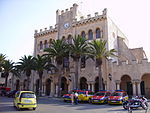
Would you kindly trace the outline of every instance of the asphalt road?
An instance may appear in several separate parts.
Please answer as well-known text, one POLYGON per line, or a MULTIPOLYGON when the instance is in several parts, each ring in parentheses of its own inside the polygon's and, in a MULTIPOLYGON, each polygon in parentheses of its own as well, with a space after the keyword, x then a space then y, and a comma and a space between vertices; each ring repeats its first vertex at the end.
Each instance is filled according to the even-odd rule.
MULTIPOLYGON (((38 103, 38 106, 36 110, 23 109, 20 111, 13 107, 13 98, 1 97, 0 98, 0 113, 21 113, 19 112, 26 113, 128 113, 127 111, 123 109, 121 105, 109 105, 105 104, 101 105, 84 103, 80 103, 77 105, 71 105, 71 103, 69 103, 63 102, 63 100, 59 98, 55 98, 41 97, 37 99, 38 103)), ((133 110, 133 113, 146 113, 144 112, 146 111, 141 108, 133 110)), ((150 113, 150 111, 146 112, 149 113, 150 113)))

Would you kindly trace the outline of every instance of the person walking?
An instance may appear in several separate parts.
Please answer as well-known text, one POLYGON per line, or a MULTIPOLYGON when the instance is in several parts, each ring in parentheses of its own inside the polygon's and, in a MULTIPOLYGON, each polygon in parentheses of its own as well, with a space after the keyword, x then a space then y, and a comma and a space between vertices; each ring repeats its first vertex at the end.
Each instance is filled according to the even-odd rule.
POLYGON ((72 92, 71 97, 71 102, 73 106, 74 103, 74 92, 72 92))
POLYGON ((78 94, 79 93, 75 92, 74 97, 74 101, 77 106, 78 103, 78 94))

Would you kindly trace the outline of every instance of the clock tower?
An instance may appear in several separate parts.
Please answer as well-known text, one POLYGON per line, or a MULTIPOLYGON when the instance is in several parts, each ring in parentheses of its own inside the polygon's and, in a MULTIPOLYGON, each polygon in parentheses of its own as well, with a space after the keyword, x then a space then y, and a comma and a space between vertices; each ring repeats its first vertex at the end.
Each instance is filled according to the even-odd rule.
POLYGON ((62 36, 68 35, 73 33, 69 32, 72 31, 72 26, 73 20, 75 20, 77 18, 78 14, 78 5, 77 4, 73 4, 73 7, 70 7, 70 9, 66 9, 65 11, 63 10, 59 11, 61 10, 57 10, 56 13, 56 24, 58 32, 59 32, 58 37, 59 38, 63 37, 61 36, 64 35, 62 36))

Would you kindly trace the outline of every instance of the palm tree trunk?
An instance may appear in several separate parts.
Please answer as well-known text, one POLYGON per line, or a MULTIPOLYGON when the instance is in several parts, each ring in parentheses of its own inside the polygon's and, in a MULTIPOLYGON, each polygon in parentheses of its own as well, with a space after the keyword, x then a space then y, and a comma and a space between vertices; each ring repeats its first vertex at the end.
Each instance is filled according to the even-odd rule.
POLYGON ((58 68, 58 90, 57 88, 58 92, 58 97, 61 97, 61 65, 59 65, 58 68))
POLYGON ((42 94, 42 77, 40 77, 39 80, 39 96, 43 95, 42 94))
POLYGON ((7 84, 9 73, 5 73, 5 87, 7 87, 7 84))
POLYGON ((100 65, 98 66, 99 70, 98 68, 99 72, 98 70, 99 80, 99 90, 103 90, 102 75, 102 73, 101 66, 103 65, 100 65))
POLYGON ((30 80, 30 76, 27 76, 27 90, 29 90, 30 80))
POLYGON ((78 81, 79 77, 79 60, 78 58, 75 62, 75 89, 78 89, 79 87, 79 81, 78 83, 79 79, 78 81))

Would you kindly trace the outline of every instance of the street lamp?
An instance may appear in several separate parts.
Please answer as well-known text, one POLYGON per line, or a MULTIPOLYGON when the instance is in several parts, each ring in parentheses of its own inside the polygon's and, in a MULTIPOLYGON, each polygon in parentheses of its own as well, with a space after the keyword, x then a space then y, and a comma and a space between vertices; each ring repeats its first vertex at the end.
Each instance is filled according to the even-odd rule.
POLYGON ((112 80, 112 76, 109 72, 108 76, 110 80, 112 80))

